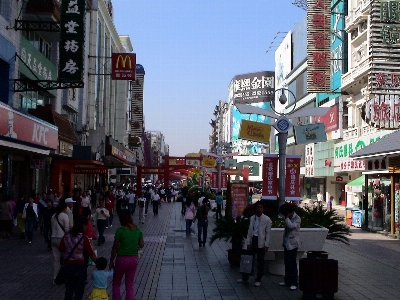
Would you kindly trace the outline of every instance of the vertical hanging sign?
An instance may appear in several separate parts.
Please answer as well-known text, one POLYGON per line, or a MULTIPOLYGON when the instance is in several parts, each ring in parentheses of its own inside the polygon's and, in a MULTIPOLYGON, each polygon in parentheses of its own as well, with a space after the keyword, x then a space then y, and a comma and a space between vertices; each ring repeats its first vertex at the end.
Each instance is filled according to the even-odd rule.
POLYGON ((307 59, 308 63, 307 70, 307 90, 309 93, 318 92, 329 92, 331 89, 331 58, 330 39, 331 35, 330 31, 331 25, 331 0, 307 0, 307 59))
POLYGON ((300 201, 300 167, 301 155, 286 155, 286 161, 285 184, 285 189, 286 191, 285 200, 292 201, 300 201))
POLYGON ((82 80, 83 66, 84 31, 85 29, 84 21, 85 11, 85 0, 62 0, 61 7, 61 15, 60 28, 61 30, 59 46, 59 70, 58 75, 60 81, 75 82, 82 80))
POLYGON ((218 189, 218 172, 212 172, 211 175, 211 189, 218 189))
POLYGON ((221 190, 227 190, 228 175, 226 174, 221 174, 221 190))
POLYGON ((262 189, 262 200, 277 200, 278 184, 277 172, 278 168, 277 169, 278 159, 278 154, 264 154, 263 159, 263 165, 262 176, 263 180, 262 189))

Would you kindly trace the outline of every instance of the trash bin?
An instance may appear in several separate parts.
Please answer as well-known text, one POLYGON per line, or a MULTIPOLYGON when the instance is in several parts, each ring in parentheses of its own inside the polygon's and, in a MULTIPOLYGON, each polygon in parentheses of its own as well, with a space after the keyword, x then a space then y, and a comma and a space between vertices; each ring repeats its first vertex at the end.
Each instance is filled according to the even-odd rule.
POLYGON ((318 299, 334 299, 334 295, 338 290, 338 260, 328 259, 328 253, 323 251, 309 251, 306 258, 299 259, 299 288, 303 293, 303 299, 317 299, 316 295, 319 295, 318 299))

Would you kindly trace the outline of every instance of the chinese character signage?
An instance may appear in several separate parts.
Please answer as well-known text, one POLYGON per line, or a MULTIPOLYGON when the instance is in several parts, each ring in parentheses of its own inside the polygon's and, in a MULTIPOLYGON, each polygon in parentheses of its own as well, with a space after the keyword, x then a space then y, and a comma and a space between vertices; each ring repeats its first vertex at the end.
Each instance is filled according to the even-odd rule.
POLYGON ((323 123, 317 123, 315 124, 302 125, 294 126, 295 140, 297 145, 298 144, 307 144, 312 142, 314 143, 327 141, 325 129, 325 124, 323 123))
POLYGON ((262 200, 277 200, 278 186, 278 176, 277 178, 278 170, 278 154, 264 154, 263 159, 263 168, 262 173, 263 173, 262 196, 262 200))
POLYGON ((376 133, 365 136, 362 136, 358 138, 352 139, 339 143, 335 144, 335 148, 334 153, 335 157, 334 162, 334 172, 359 171, 365 170, 365 160, 354 160, 351 158, 349 156, 359 150, 379 140, 393 131, 383 130, 376 133))
POLYGON ((338 105, 334 105, 329 109, 328 113, 324 116, 317 116, 313 117, 313 123, 324 123, 326 132, 327 133, 337 130, 339 128, 339 124, 338 120, 339 116, 339 110, 338 105))
POLYGON ((240 183, 232 183, 231 186, 231 191, 232 211, 232 217, 234 218, 242 216, 244 210, 247 206, 248 202, 248 184, 240 183))
POLYGON ((364 119, 369 125, 377 128, 392 129, 398 129, 400 124, 400 100, 398 94, 392 94, 390 95, 375 95, 375 97, 369 100, 364 104, 363 109, 363 113, 364 119))
POLYGON ((136 75, 135 80, 130 80, 131 104, 131 121, 130 119, 131 134, 135 136, 141 137, 143 133, 143 94, 144 78, 145 72, 143 66, 137 63, 136 68, 136 75))
POLYGON ((310 143, 312 144, 307 144, 305 147, 305 177, 314 177, 314 159, 315 155, 314 150, 314 143, 310 143))
POLYGON ((251 74, 238 75, 233 78, 231 84, 233 88, 232 90, 234 103, 247 103, 270 102, 272 98, 273 100, 275 88, 274 80, 275 82, 275 73, 270 71, 263 71, 265 72, 249 73, 251 74))
POLYGON ((212 172, 210 177, 211 183, 210 182, 211 189, 218 189, 218 172, 212 172))
POLYGON ((82 80, 83 66, 83 58, 84 40, 85 26, 84 22, 85 12, 85 0, 62 0, 61 7, 61 19, 60 24, 61 32, 59 46, 59 69, 58 76, 59 80, 64 81, 74 82, 82 80))
POLYGON ((112 79, 115 80, 135 80, 136 68, 136 54, 130 53, 112 53, 112 79))
POLYGON ((286 161, 285 184, 285 200, 292 201, 300 201, 300 167, 301 155, 286 155, 286 161))
POLYGON ((213 158, 203 157, 201 163, 202 166, 205 167, 211 167, 211 168, 215 167, 217 162, 216 159, 213 158))
POLYGON ((264 143, 268 143, 269 141, 270 136, 271 126, 266 124, 246 120, 242 120, 241 122, 241 126, 239 134, 239 138, 242 139, 264 143))
POLYGON ((331 90, 331 51, 330 46, 331 10, 331 0, 307 0, 307 59, 308 63, 307 70, 307 90, 309 93, 328 92, 331 90))

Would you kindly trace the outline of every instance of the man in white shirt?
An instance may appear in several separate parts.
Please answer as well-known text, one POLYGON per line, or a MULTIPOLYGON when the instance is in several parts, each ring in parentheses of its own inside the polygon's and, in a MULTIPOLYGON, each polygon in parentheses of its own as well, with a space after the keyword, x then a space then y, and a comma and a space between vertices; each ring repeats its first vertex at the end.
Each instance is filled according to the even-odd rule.
POLYGON ((151 197, 153 208, 153 212, 154 216, 158 215, 158 209, 159 205, 160 197, 157 193, 153 193, 151 197))
POLYGON ((317 201, 319 206, 322 207, 323 197, 323 195, 321 191, 317 194, 317 201))
POLYGON ((129 190, 127 196, 126 194, 126 198, 128 202, 128 206, 129 210, 132 215, 135 213, 136 204, 135 199, 135 195, 132 190, 129 190))
MULTIPOLYGON (((257 274, 254 285, 258 288, 261 284, 261 279, 264 274, 264 257, 266 252, 268 251, 271 233, 271 219, 263 213, 263 204, 260 200, 256 205, 256 214, 251 217, 248 232, 247 237, 244 244, 248 251, 251 251, 252 255, 257 257, 257 274)), ((250 274, 246 273, 242 273, 242 278, 237 280, 237 282, 242 283, 247 283, 249 279, 250 274)))

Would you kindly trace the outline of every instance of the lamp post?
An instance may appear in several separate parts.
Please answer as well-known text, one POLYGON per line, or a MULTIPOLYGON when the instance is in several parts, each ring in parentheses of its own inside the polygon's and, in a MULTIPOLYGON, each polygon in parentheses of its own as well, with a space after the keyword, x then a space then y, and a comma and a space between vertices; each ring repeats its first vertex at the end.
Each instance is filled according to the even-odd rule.
POLYGON ((329 111, 330 107, 319 107, 301 110, 294 112, 296 105, 296 97, 288 88, 282 88, 275 90, 275 96, 278 96, 279 103, 285 106, 287 102, 287 98, 286 93, 290 94, 294 99, 293 106, 287 111, 277 112, 275 105, 275 101, 271 102, 272 111, 266 110, 256 107, 244 104, 234 104, 241 113, 250 114, 257 114, 267 116, 277 120, 272 126, 278 131, 279 159, 279 185, 278 189, 279 193, 278 202, 279 207, 285 203, 285 179, 286 150, 288 134, 288 131, 292 125, 288 118, 288 117, 292 118, 310 116, 324 116, 329 111))

